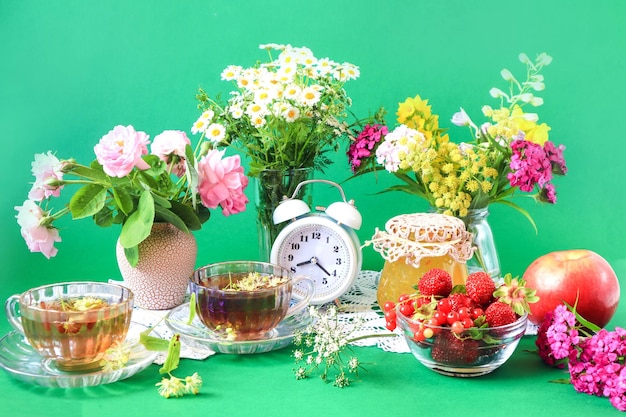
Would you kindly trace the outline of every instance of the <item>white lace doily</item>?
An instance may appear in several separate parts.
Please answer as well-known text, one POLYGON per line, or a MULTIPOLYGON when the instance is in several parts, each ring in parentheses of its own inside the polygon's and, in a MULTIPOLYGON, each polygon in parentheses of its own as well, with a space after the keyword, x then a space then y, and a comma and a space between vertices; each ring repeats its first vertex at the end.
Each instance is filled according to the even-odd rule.
MULTIPOLYGON (((359 330, 353 332, 351 337, 375 334, 387 335, 393 333, 385 328, 385 319, 377 305, 376 299, 377 285, 380 274, 378 271, 361 271, 351 289, 340 298, 338 319, 348 331, 352 331, 354 320, 358 317, 363 323, 359 330)), ((409 353, 410 351, 404 338, 397 329, 394 337, 366 338, 353 343, 357 346, 376 346, 386 351, 400 353, 409 353)))

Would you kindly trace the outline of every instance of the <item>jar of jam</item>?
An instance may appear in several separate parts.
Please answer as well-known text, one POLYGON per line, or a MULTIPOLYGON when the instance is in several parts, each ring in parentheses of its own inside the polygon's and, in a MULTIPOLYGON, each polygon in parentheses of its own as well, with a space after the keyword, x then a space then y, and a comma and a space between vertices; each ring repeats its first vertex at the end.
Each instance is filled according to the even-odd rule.
POLYGON ((397 302, 399 296, 404 293, 413 293, 422 275, 433 268, 439 268, 450 273, 454 285, 465 284, 467 276, 466 262, 473 255, 472 234, 466 231, 463 221, 455 217, 437 213, 414 213, 393 217, 385 224, 385 231, 377 230, 369 244, 384 257, 385 263, 380 278, 377 291, 377 299, 381 309, 386 301, 397 302))

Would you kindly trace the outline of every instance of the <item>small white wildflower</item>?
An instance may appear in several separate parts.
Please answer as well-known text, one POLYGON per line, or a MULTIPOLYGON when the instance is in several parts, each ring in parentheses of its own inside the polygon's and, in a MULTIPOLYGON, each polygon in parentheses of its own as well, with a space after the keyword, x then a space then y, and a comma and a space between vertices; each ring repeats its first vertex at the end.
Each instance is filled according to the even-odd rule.
POLYGON ((106 372, 122 369, 128 362, 131 356, 133 346, 129 342, 125 341, 124 342, 116 341, 113 345, 106 350, 103 359, 101 360, 102 370, 106 372))
POLYGON ((194 374, 185 378, 185 391, 186 393, 190 393, 196 395, 198 394, 203 382, 201 377, 199 376, 197 372, 194 373, 194 374))
POLYGON ((356 372, 358 369, 360 365, 359 361, 357 357, 353 357, 349 360, 348 364, 348 368, 350 372, 356 372))
POLYGON ((185 387, 181 379, 171 376, 169 379, 165 377, 158 383, 155 385, 160 388, 158 388, 159 394, 165 398, 168 398, 172 396, 177 397, 184 395, 185 391, 185 387))

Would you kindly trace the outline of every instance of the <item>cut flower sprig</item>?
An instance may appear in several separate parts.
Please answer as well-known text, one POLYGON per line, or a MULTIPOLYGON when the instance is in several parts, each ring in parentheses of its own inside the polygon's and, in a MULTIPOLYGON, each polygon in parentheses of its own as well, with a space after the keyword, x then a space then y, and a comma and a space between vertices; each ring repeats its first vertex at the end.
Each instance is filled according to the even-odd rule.
POLYGON ((571 383, 577 392, 597 396, 608 397, 611 404, 620 411, 626 411, 626 329, 617 326, 613 332, 602 328, 588 321, 576 311, 576 305, 572 306, 565 303, 556 306, 554 310, 547 314, 537 333, 536 343, 539 355, 546 364, 559 368, 567 367, 570 379, 552 381, 562 383, 571 383))
POLYGON ((541 106, 544 100, 536 94, 544 90, 544 79, 541 70, 551 62, 551 57, 543 52, 533 61, 521 53, 519 59, 526 67, 526 79, 520 82, 507 68, 501 71, 502 78, 509 84, 508 92, 493 87, 489 94, 500 101, 499 107, 483 106, 481 110, 487 121, 478 126, 462 108, 452 118, 453 125, 470 127, 471 140, 456 144, 439 124, 439 116, 432 112, 430 103, 418 95, 399 104, 397 114, 398 126, 392 129, 382 124, 366 125, 347 151, 349 162, 355 175, 385 170, 400 179, 402 183, 391 187, 386 191, 401 191, 424 198, 432 208, 442 213, 466 218, 469 210, 485 208, 491 203, 503 203, 516 209, 534 223, 529 213, 511 200, 516 190, 529 193, 539 202, 556 203, 556 192, 552 180, 555 175, 564 175, 567 171, 563 155, 564 145, 557 146, 548 140, 550 127, 545 123, 540 123, 537 113, 525 111, 527 106, 541 106))
POLYGON ((314 322, 304 330, 297 332, 294 336, 293 343, 296 348, 293 352, 293 356, 297 365, 294 371, 296 379, 301 380, 319 372, 319 377, 325 382, 333 381, 333 386, 341 388, 349 386, 352 380, 351 375, 358 377, 358 369, 365 369, 349 344, 368 338, 391 337, 398 337, 396 333, 356 335, 362 328, 364 323, 360 318, 354 319, 349 328, 339 321, 337 306, 332 305, 322 308, 313 306, 309 307, 309 312, 314 322))
POLYGON ((42 252, 48 259, 58 253, 54 243, 62 241, 55 223, 69 213, 73 219, 92 218, 96 225, 106 227, 116 224, 121 226, 119 241, 130 264, 136 266, 139 259, 138 245, 149 236, 154 222, 168 223, 185 232, 199 230, 210 217, 210 210, 219 207, 226 216, 244 211, 248 200, 244 193, 249 179, 244 175, 239 155, 224 157, 225 150, 218 150, 206 141, 200 140, 193 149, 185 131, 166 130, 155 137, 150 145, 149 135, 130 126, 118 125, 102 137, 94 147, 95 159, 88 166, 71 159, 60 159, 50 151, 44 154, 36 154, 31 168, 35 179, 24 205, 15 207, 18 213, 16 217, 30 252, 42 252), (54 199, 59 197, 66 186, 79 186, 67 204, 55 211, 51 206, 54 199))
POLYGON ((352 102, 344 89, 345 82, 356 79, 361 75, 357 66, 347 62, 340 63, 327 58, 317 58, 309 48, 273 43, 259 46, 268 53, 268 60, 249 67, 230 65, 221 72, 221 79, 232 83, 235 87, 226 101, 220 100, 220 95, 211 96, 201 88, 197 95, 201 115, 192 127, 192 133, 197 134, 220 147, 225 146, 231 147, 249 158, 249 176, 256 177, 263 170, 287 170, 303 168, 325 168, 332 160, 325 154, 331 150, 338 151, 341 138, 354 135, 346 121, 352 102))

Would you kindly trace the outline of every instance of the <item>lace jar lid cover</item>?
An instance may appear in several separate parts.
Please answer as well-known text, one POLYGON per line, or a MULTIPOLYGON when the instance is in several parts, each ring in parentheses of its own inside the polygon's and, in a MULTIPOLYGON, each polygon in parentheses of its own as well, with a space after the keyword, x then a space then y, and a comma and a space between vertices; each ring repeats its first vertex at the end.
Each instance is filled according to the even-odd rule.
POLYGON ((418 268, 422 257, 438 257, 446 255, 450 255, 455 261, 464 263, 471 258, 475 249, 472 245, 473 235, 466 231, 463 221, 456 217, 435 213, 415 213, 396 216, 388 220, 385 226, 386 231, 377 230, 372 238, 366 245, 372 244, 374 250, 380 253, 385 260, 394 262, 402 257, 406 257, 406 263, 418 268))

